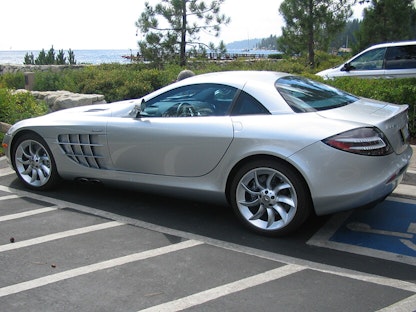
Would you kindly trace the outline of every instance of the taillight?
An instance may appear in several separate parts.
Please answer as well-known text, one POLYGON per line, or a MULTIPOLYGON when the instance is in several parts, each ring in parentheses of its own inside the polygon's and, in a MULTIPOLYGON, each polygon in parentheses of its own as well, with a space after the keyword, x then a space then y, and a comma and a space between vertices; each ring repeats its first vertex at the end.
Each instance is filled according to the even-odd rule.
POLYGON ((322 141, 326 144, 330 146, 344 151, 362 155, 373 156, 380 156, 387 155, 393 152, 392 148, 388 141, 380 130, 376 128, 360 128, 351 130, 328 138, 322 141))

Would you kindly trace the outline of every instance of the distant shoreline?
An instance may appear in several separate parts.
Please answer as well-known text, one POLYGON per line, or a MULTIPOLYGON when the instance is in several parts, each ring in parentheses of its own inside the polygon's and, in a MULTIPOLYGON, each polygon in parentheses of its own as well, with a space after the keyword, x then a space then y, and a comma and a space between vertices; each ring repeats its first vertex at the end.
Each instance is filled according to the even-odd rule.
MULTIPOLYGON (((89 50, 71 50, 74 52, 75 58, 77 64, 89 64, 96 65, 110 63, 128 64, 133 62, 126 56, 136 56, 138 51, 137 50, 123 49, 111 49, 107 50, 97 49, 93 49, 89 50)), ((0 65, 23 65, 25 56, 28 53, 33 53, 35 58, 41 50, 21 51, 8 50, 6 51, 0 51, 0 65)), ((235 56, 257 57, 258 58, 265 57, 266 55, 280 53, 279 51, 270 50, 240 49, 229 49, 226 54, 228 55, 225 59, 231 59, 235 56)), ((64 50, 66 58, 68 52, 64 50)))

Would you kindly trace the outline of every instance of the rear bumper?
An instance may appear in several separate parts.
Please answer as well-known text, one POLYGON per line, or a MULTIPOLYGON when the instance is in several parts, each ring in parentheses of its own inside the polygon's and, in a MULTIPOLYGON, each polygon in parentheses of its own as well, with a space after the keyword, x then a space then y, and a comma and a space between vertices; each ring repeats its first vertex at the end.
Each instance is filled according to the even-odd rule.
POLYGON ((299 157, 306 158, 308 162, 302 161, 306 165, 302 170, 309 186, 316 214, 321 215, 366 206, 381 201, 389 195, 390 195, 403 179, 410 162, 413 151, 410 146, 400 155, 395 154, 379 157, 362 156, 335 150, 328 146, 318 143, 319 153, 316 153, 317 146, 313 145, 295 156, 296 161, 300 161, 299 157), (307 164, 319 164, 319 158, 322 158, 322 153, 331 153, 335 155, 330 160, 318 167, 312 167, 307 164))

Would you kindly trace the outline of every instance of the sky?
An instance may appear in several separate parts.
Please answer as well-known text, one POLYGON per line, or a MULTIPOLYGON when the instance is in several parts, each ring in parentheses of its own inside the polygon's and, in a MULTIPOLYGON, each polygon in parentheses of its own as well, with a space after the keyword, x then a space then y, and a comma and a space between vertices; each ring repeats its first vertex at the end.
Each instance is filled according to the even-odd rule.
MULTIPOLYGON (((140 33, 136 36, 135 22, 143 11, 145 0, 75 0, 60 2, 53 0, 1 0, 0 5, 1 16, 0 21, 0 51, 15 50, 15 51, 48 50, 53 46, 55 50, 108 49, 114 49, 137 50, 137 41, 142 38, 140 33)), ((258 0, 254 1, 226 0, 221 7, 221 12, 232 19, 228 26, 223 26, 220 37, 225 43, 256 38, 265 38, 271 35, 280 35, 283 24, 283 20, 278 11, 282 0, 258 0)), ((204 42, 218 42, 217 38, 207 35, 203 37, 204 42)), ((153 5, 162 1, 159 0, 148 0, 153 5)), ((207 4, 211 0, 206 0, 207 4)), ((355 14, 360 16, 360 12, 355 14)))

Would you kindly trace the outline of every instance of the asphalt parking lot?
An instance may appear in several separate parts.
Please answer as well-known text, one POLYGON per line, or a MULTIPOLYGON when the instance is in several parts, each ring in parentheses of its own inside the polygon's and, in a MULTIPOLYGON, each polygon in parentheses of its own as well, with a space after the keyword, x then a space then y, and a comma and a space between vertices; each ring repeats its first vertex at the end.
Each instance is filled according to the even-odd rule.
POLYGON ((68 188, 49 194, 33 193, 21 188, 14 175, 7 167, 3 157, 0 161, 0 263, 2 270, 0 281, 1 311, 252 311, 416 311, 416 258, 415 241, 416 205, 412 171, 393 196, 373 210, 347 212, 314 221, 305 232, 286 239, 273 239, 256 236, 239 227, 228 213, 213 215, 211 211, 220 212, 220 208, 201 206, 199 210, 185 208, 190 203, 167 198, 156 205, 152 201, 127 192, 115 191, 111 195, 105 187, 81 187, 77 184, 68 184, 68 188), (166 205, 172 205, 172 210, 166 211, 166 205))

